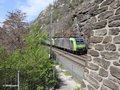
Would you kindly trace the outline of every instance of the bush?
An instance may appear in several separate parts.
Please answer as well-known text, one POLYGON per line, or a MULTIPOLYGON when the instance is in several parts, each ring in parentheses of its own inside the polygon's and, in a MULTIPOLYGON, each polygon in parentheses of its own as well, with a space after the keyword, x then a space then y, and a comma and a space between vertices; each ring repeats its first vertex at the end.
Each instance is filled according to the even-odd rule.
MULTIPOLYGON (((15 51, 11 54, 8 53, 7 58, 5 55, 6 50, 3 48, 0 49, 0 55, 3 57, 0 57, 0 59, 2 63, 0 65, 0 69, 1 73, 0 77, 1 81, 0 80, 1 85, 2 85, 3 79, 10 76, 10 77, 16 75, 17 71, 20 71, 20 77, 22 82, 21 84, 21 88, 25 90, 36 90, 40 88, 44 88, 46 90, 53 86, 55 83, 56 82, 53 77, 53 60, 50 60, 48 54, 49 56, 49 49, 42 45, 41 46, 41 42, 39 38, 43 38, 47 36, 41 32, 43 31, 40 30, 40 25, 35 25, 37 26, 34 26, 31 33, 25 38, 26 44, 26 48, 24 49, 20 49, 15 51), (33 87, 32 89, 30 88, 33 87), (32 85, 31 83, 32 81, 32 85)), ((1 88, 2 86, 0 86, 1 88)), ((9 80, 8 81, 9 83, 9 80)))

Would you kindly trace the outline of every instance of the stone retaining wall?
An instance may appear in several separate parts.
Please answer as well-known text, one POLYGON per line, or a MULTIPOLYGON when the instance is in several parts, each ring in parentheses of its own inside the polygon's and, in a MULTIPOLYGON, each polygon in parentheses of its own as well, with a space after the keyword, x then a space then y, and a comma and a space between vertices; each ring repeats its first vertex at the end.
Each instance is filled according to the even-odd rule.
POLYGON ((84 90, 120 90, 120 0, 85 0, 85 1, 82 5, 75 13, 73 16, 74 16, 75 20, 73 27, 74 27, 73 31, 77 30, 76 29, 80 32, 78 36, 85 37, 86 42, 88 46, 88 57, 86 61, 87 63, 85 68, 84 77, 82 83, 81 82, 82 88, 84 90))

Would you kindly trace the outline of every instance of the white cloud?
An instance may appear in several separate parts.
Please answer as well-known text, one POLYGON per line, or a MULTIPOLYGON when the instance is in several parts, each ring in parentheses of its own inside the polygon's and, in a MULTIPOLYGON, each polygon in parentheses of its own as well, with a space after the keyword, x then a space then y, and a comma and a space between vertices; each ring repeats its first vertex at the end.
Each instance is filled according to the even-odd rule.
POLYGON ((28 20, 30 21, 31 19, 35 19, 39 14, 42 10, 43 10, 51 3, 53 3, 53 0, 26 0, 26 3, 23 3, 19 1, 17 1, 19 9, 23 11, 24 12, 26 12, 28 16, 28 20))

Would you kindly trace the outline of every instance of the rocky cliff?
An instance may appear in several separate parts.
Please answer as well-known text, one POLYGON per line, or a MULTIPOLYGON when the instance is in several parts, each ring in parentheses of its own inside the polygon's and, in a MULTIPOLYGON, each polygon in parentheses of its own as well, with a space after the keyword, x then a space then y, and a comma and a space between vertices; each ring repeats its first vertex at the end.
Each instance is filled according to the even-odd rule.
POLYGON ((41 12, 38 17, 33 23, 33 24, 37 24, 38 23, 42 24, 43 31, 45 31, 49 33, 50 25, 50 15, 52 12, 52 25, 53 27, 52 34, 53 38, 54 36, 57 37, 67 37, 72 36, 71 29, 72 31, 72 26, 74 21, 73 14, 77 8, 81 5, 83 1, 81 0, 55 0, 53 5, 49 5, 46 9, 41 12))

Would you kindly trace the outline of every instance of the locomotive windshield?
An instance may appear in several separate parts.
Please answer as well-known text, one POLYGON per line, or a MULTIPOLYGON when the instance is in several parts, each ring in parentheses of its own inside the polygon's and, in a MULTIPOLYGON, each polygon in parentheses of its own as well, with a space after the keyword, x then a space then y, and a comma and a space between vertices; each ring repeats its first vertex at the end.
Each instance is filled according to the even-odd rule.
POLYGON ((83 40, 83 39, 78 38, 78 40, 76 37, 75 41, 76 39, 76 45, 85 44, 83 40))

